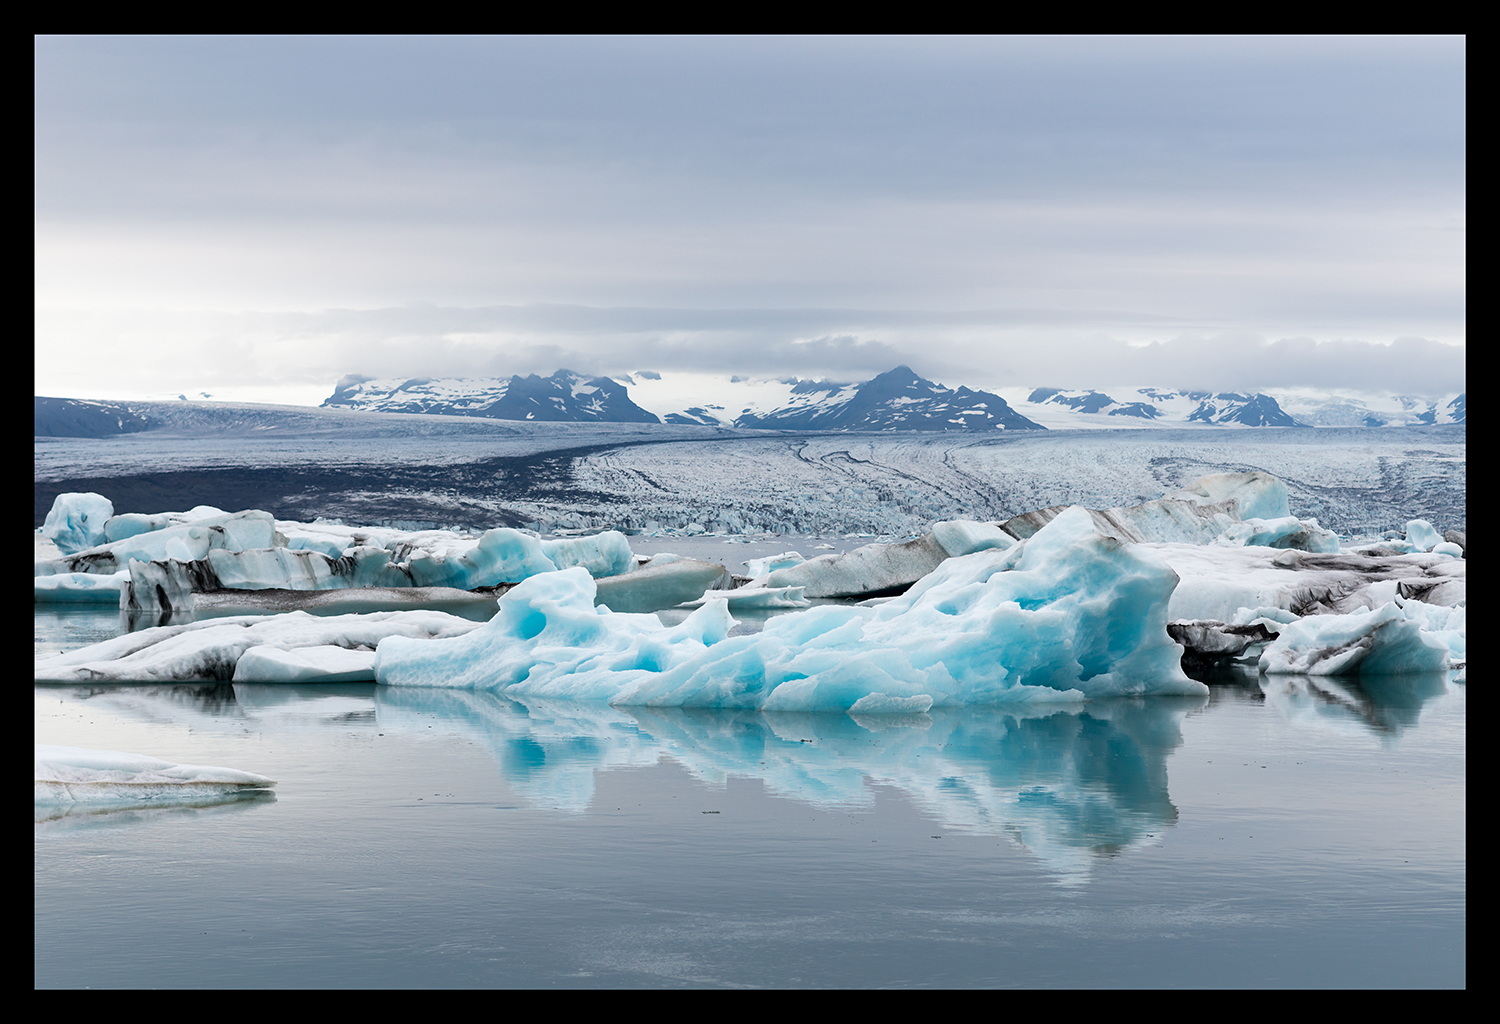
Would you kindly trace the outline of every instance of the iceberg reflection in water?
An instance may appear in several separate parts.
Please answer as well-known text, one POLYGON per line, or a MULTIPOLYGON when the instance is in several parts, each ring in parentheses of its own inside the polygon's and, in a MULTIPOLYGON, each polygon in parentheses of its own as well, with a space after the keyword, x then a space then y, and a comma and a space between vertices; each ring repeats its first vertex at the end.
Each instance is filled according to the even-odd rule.
POLYGON ((680 709, 622 709, 568 702, 518 702, 484 693, 383 688, 376 692, 377 716, 385 729, 425 729, 436 721, 490 746, 509 784, 533 806, 583 813, 594 800, 596 771, 653 765, 667 757, 708 786, 723 787, 730 776, 760 779, 768 793, 826 808, 871 809, 875 784, 897 790, 946 829, 1009 836, 1067 880, 1086 880, 1092 855, 1129 848, 1174 822, 1177 814, 1167 792, 1166 756, 1181 743, 1180 719, 1208 698, 1125 699, 1093 703, 1083 710, 936 709, 928 714, 871 716, 680 709))
POLYGON ((1249 676, 1216 680, 1208 697, 1115 698, 1080 705, 944 708, 907 716, 629 708, 442 689, 240 684, 36 685, 37 739, 148 751, 187 762, 237 764, 278 779, 276 798, 228 809, 139 812, 45 820, 37 824, 35 956, 37 985, 515 986, 804 985, 1464 985, 1464 687, 1441 675, 1364 680, 1249 676))

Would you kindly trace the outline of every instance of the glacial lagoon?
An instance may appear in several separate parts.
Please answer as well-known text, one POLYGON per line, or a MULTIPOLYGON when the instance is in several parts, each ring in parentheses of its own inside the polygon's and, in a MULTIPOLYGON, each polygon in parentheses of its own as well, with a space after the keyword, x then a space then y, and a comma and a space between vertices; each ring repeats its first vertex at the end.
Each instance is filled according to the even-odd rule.
MULTIPOLYGON (((1258 675, 1250 672, 1213 679, 1208 697, 1135 698, 1042 708, 940 708, 908 717, 637 709, 359 684, 286 687, 249 684, 35 685, 35 740, 237 767, 278 780, 274 791, 214 805, 66 813, 35 811, 35 986, 41 987, 1462 987, 1466 985, 1466 685, 1447 673, 1362 680, 1258 675)), ((114 635, 118 612, 37 610, 36 644, 54 651, 114 635)))

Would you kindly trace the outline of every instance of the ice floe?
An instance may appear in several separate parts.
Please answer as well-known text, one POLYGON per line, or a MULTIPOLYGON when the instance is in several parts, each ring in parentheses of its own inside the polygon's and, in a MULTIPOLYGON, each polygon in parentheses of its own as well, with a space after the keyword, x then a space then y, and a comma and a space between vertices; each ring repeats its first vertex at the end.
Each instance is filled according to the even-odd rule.
POLYGON ((176 763, 138 754, 39 744, 35 746, 34 805, 85 805, 125 806, 218 802, 250 792, 268 790, 277 784, 269 778, 237 769, 176 763))
MULTIPOLYGON (((260 681, 256 676, 238 674, 242 656, 258 646, 283 651, 335 647, 353 651, 373 651, 382 639, 398 635, 413 638, 455 637, 475 628, 478 623, 441 612, 425 610, 330 616, 316 616, 300 611, 273 616, 246 616, 214 619, 145 629, 37 662, 34 678, 52 681, 125 680, 136 681, 207 680, 260 681)), ((325 678, 316 671, 316 660, 304 660, 295 680, 286 678, 283 667, 270 667, 268 681, 313 681, 325 678)), ((326 662, 331 673, 343 679, 350 672, 348 659, 326 662)), ((272 664, 261 658, 250 665, 272 664)), ((368 672, 357 678, 373 678, 368 672)))

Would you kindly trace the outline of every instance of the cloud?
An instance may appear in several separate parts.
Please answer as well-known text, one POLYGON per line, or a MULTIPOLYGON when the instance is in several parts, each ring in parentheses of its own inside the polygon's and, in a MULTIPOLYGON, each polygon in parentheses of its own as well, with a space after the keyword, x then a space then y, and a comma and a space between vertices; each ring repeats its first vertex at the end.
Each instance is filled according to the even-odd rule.
POLYGON ((1466 328, 1466 43, 1460 39, 213 39, 62 37, 35 41, 35 311, 38 388, 196 390, 329 383, 348 372, 454 374, 687 367, 714 371, 858 377, 900 362, 948 383, 1166 383, 1164 374, 1244 388, 1246 379, 1452 380, 1463 375, 1450 350, 1391 346, 1398 336, 1462 345, 1466 328))
POLYGON ((280 401, 316 403, 348 372, 377 376, 504 376, 569 369, 600 374, 679 370, 762 376, 794 375, 860 381, 902 363, 949 386, 1164 387, 1221 390, 1316 387, 1437 395, 1465 388, 1465 346, 1414 336, 1383 343, 1345 338, 1273 337, 1242 331, 1184 331, 1182 326, 1104 310, 1082 317, 1057 311, 772 310, 605 308, 566 306, 463 308, 416 306, 387 309, 239 314, 121 310, 40 315, 36 385, 42 394, 121 398, 206 390, 223 396, 286 393, 280 401), (94 352, 131 353, 104 385, 99 383, 94 352))

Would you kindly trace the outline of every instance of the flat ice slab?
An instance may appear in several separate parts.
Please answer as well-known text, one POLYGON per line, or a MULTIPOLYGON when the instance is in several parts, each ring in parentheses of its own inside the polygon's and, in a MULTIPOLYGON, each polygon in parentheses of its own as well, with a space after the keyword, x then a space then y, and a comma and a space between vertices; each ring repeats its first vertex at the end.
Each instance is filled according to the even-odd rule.
POLYGON ((261 775, 230 768, 176 763, 134 753, 37 744, 35 748, 34 803, 40 805, 99 804, 108 805, 165 804, 189 802, 216 802, 250 791, 270 789, 276 782, 261 775))
MULTIPOLYGON (((437 611, 404 611, 317 617, 301 611, 272 616, 244 616, 149 628, 76 650, 36 663, 35 679, 65 681, 115 680, 128 681, 222 680, 255 681, 237 675, 238 663, 248 650, 271 647, 284 652, 334 647, 350 652, 372 652, 381 640, 395 635, 425 639, 459 636, 477 627, 479 623, 437 611)), ((354 663, 349 659, 300 656, 283 661, 264 681, 341 681, 354 663), (299 667, 290 679, 283 674, 294 661, 299 667), (321 675, 315 670, 320 663, 326 665, 330 673, 321 675)))

